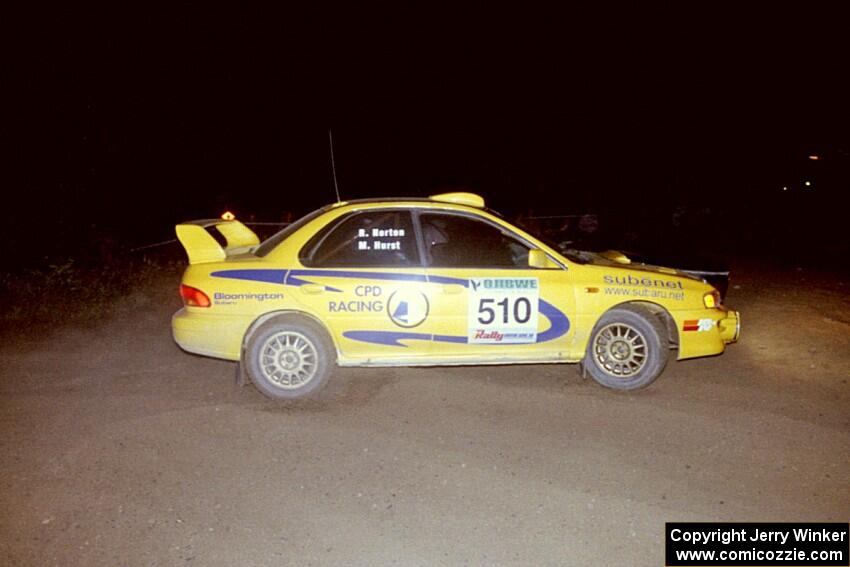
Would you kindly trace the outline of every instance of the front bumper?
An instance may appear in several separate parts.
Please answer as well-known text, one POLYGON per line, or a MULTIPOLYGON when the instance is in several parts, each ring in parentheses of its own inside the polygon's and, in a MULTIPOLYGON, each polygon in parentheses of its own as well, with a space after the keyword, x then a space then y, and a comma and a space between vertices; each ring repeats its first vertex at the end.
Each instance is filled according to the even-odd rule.
POLYGON ((731 310, 729 310, 724 318, 717 321, 717 326, 721 337, 725 344, 733 343, 739 341, 741 321, 739 312, 731 310))
POLYGON ((721 307, 717 309, 708 309, 673 312, 678 330, 678 359, 684 359, 721 354, 725 349, 726 345, 736 342, 740 335, 740 316, 738 312, 721 307))

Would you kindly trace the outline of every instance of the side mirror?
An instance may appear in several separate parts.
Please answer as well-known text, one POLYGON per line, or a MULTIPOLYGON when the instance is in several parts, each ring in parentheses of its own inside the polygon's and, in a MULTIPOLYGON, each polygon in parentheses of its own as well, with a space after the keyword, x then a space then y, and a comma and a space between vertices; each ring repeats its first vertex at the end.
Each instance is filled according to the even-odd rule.
POLYGON ((528 262, 529 267, 542 269, 551 268, 556 268, 558 267, 548 256, 543 250, 537 249, 529 249, 528 262))

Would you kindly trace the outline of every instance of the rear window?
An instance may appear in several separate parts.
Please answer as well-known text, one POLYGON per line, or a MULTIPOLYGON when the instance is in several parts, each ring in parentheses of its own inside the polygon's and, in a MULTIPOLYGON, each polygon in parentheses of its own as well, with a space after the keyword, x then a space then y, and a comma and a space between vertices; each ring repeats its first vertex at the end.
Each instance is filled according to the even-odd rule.
POLYGON ((324 207, 310 213, 290 224, 264 241, 255 249, 254 254, 259 257, 264 257, 280 244, 292 234, 305 225, 328 210, 331 207, 324 207))

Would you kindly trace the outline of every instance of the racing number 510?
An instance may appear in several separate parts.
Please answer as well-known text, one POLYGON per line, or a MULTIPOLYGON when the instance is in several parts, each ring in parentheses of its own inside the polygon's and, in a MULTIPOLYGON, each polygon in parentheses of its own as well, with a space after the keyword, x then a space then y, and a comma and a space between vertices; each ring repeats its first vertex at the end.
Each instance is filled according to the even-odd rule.
POLYGON ((478 313, 479 313, 478 322, 482 325, 488 325, 493 323, 496 318, 496 311, 495 307, 501 307, 503 324, 515 323, 522 324, 527 323, 531 316, 531 303, 528 298, 524 297, 516 298, 511 309, 509 298, 505 297, 500 301, 496 302, 495 298, 480 298, 478 313), (513 314, 513 321, 509 318, 513 314))

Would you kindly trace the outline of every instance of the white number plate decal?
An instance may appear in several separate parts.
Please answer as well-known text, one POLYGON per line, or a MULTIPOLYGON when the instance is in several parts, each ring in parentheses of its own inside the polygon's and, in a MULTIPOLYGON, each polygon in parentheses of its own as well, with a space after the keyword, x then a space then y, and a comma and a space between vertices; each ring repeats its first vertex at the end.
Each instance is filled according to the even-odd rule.
POLYGON ((539 287, 537 278, 470 278, 468 320, 468 340, 469 344, 512 343, 532 343, 536 341, 538 318, 539 287))

